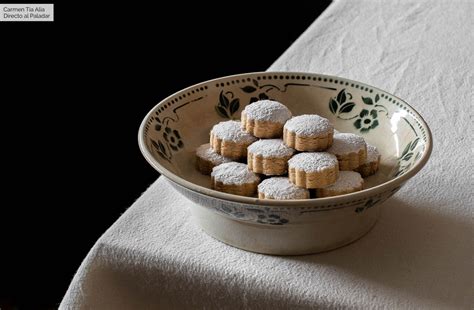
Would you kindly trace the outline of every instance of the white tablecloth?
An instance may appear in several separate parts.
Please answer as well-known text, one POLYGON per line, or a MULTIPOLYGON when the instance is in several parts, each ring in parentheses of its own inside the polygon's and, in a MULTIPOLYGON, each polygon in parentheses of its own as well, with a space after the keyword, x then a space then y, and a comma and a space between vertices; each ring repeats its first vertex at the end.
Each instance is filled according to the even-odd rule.
POLYGON ((61 304, 62 309, 104 309, 199 308, 213 309, 252 308, 393 308, 412 309, 473 308, 473 247, 472 214, 473 196, 472 139, 474 46, 473 33, 473 1, 359 1, 339 0, 334 2, 276 62, 270 69, 314 72, 338 75, 365 82, 389 91, 406 100, 422 114, 431 127, 434 137, 434 151, 428 165, 398 193, 384 204, 380 220, 374 229, 362 239, 344 248, 321 254, 296 257, 281 257, 261 255, 242 251, 223 244, 207 236, 193 223, 188 211, 190 203, 173 190, 164 178, 159 178, 96 243, 78 270, 61 304))

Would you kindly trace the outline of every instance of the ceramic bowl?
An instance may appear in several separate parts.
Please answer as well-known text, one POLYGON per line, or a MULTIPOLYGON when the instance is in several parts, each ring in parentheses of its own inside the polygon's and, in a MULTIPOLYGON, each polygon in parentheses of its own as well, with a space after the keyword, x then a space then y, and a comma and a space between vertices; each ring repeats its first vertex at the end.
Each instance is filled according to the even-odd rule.
POLYGON ((167 179, 177 191, 194 203, 191 212, 204 231, 217 239, 241 249, 268 254, 289 255, 314 253, 339 247, 358 239, 371 229, 379 217, 380 205, 397 191, 426 164, 432 149, 432 138, 428 125, 414 109, 401 99, 380 89, 355 81, 333 76, 307 73, 287 72, 261 72, 229 76, 197 84, 176 93, 161 101, 146 115, 139 129, 139 146, 146 160, 167 179), (211 190, 210 176, 201 175, 195 168, 195 149, 200 145, 209 141, 209 131, 216 123, 231 119, 240 119, 241 110, 247 105, 260 99, 274 99, 287 105, 294 115, 315 113, 329 119, 338 131, 355 133, 364 137, 367 142, 376 146, 381 152, 381 165, 377 174, 366 179, 365 190, 335 197, 301 200, 278 201, 239 196, 211 190))

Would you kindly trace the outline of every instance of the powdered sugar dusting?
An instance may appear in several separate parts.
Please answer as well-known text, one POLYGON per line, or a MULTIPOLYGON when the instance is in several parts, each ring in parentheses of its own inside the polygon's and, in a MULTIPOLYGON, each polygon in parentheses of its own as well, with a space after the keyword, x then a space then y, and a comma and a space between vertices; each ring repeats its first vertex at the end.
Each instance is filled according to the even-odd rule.
POLYGON ((333 136, 333 143, 331 147, 327 151, 334 154, 347 154, 355 152, 356 153, 365 148, 366 146, 365 140, 361 137, 357 135, 350 133, 338 133, 333 136))
POLYGON ((330 168, 338 167, 338 161, 335 155, 325 152, 307 152, 303 153, 300 153, 292 157, 288 162, 289 168, 293 168, 307 172, 317 172, 325 169, 330 168))
POLYGON ((216 137, 223 140, 232 141, 238 143, 252 143, 258 139, 246 132, 241 129, 241 125, 240 121, 235 121, 229 120, 231 121, 226 121, 218 123, 219 124, 214 125, 211 131, 216 137))
POLYGON ((281 139, 266 139, 255 142, 248 147, 248 152, 257 155, 261 155, 265 157, 281 157, 290 156, 294 154, 295 150, 285 145, 281 139))
POLYGON ((338 177, 338 178, 335 183, 324 188, 326 189, 337 190, 345 190, 357 187, 360 187, 363 183, 363 179, 359 173, 358 172, 350 171, 340 171, 338 177))
POLYGON ((273 177, 263 181, 263 182, 258 185, 258 191, 274 199, 279 199, 283 200, 290 199, 304 199, 309 197, 309 193, 307 189, 297 187, 286 177, 273 177))
POLYGON ((246 106, 244 110, 248 118, 255 120, 268 121, 277 122, 283 124, 292 117, 291 111, 284 105, 279 102, 270 100, 261 100, 246 106))
POLYGON ((325 134, 333 133, 334 128, 332 124, 327 119, 315 114, 306 114, 298 116, 292 118, 285 123, 284 128, 300 136, 306 137, 317 136, 325 134))
POLYGON ((365 163, 376 162, 377 162, 380 156, 380 154, 375 146, 368 144, 367 145, 367 158, 365 162, 365 163))
POLYGON ((241 185, 250 183, 259 182, 260 178, 253 172, 249 170, 247 165, 242 163, 232 162, 221 164, 213 168, 211 175, 215 180, 224 184, 233 185, 241 185))
POLYGON ((201 158, 211 162, 214 165, 219 165, 223 163, 229 162, 233 161, 232 160, 217 153, 211 148, 209 143, 199 146, 196 150, 196 155, 201 158))

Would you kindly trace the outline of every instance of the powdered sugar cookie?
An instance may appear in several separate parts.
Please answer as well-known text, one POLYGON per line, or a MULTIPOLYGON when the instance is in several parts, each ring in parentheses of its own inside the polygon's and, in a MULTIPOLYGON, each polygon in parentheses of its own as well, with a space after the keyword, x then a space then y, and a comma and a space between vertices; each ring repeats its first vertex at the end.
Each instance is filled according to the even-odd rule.
POLYGON ((246 106, 241 115, 242 128, 247 132, 259 138, 272 138, 281 137, 282 135, 283 126, 287 120, 291 118, 292 115, 289 109, 284 105, 279 102, 271 100, 261 100, 246 106))
POLYGON ((285 144, 299 151, 321 151, 325 150, 332 145, 334 127, 329 121, 329 120, 318 115, 313 114, 311 115, 303 115, 294 117, 286 122, 283 129, 283 139, 285 144))
POLYGON ((288 161, 295 152, 293 149, 285 145, 281 139, 266 139, 255 142, 248 147, 248 153, 247 160, 249 169, 257 173, 261 173, 267 175, 281 175, 286 173, 288 168, 288 161))
POLYGON ((223 164, 221 163, 231 162, 232 160, 217 153, 211 148, 209 142, 200 146, 196 150, 196 168, 202 173, 207 175, 211 174, 213 168, 218 165, 223 164))
POLYGON ((326 187, 322 188, 318 188, 316 191, 317 197, 325 197, 341 195, 350 193, 362 190, 364 182, 363 178, 361 176, 358 172, 350 171, 340 171, 337 179, 335 183, 326 187))
POLYGON ((247 156, 247 147, 258 139, 242 130, 239 121, 231 121, 220 122, 213 127, 210 133, 210 144, 212 149, 217 153, 223 156, 233 159, 238 159, 247 156))
POLYGON ((300 187, 307 188, 321 188, 329 185, 335 182, 338 176, 339 170, 338 161, 335 155, 325 152, 308 152, 306 153, 301 153, 294 156, 288 161, 289 171, 289 177, 290 181, 300 187))
POLYGON ((306 189, 298 187, 291 183, 289 179, 285 177, 272 177, 261 182, 258 186, 258 195, 260 199, 276 199, 280 200, 301 199, 309 199, 309 191, 306 189))
POLYGON ((334 135, 333 140, 333 144, 327 151, 335 155, 339 162, 339 169, 348 171, 355 169, 365 162, 367 155, 366 144, 363 138, 357 135, 350 133, 339 133, 334 135))
POLYGON ((246 164, 234 162, 230 162, 228 163, 224 163, 213 168, 211 174, 212 183, 213 189, 227 193, 245 196, 253 196, 257 191, 257 186, 260 181, 260 177, 248 169, 246 164))
POLYGON ((374 174, 378 171, 381 156, 376 147, 369 144, 367 144, 367 157, 364 163, 354 170, 360 173, 364 178, 374 174))

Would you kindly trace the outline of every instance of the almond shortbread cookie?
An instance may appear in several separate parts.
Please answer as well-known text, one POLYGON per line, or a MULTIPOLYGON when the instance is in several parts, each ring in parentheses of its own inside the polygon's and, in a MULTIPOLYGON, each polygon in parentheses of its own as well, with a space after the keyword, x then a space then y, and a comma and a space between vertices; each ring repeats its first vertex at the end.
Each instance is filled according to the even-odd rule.
POLYGON ((309 115, 303 115, 294 117, 286 122, 283 129, 283 139, 285 144, 299 151, 321 151, 325 150, 332 145, 333 139, 333 133, 334 129, 329 120, 318 115, 313 114, 309 115))
POLYGON ((196 150, 196 167, 201 173, 206 175, 210 175, 214 167, 223 163, 229 162, 233 161, 231 159, 223 156, 217 153, 211 148, 209 142, 200 146, 196 150))
POLYGON ((211 175, 213 189, 215 189, 219 191, 242 196, 253 196, 257 191, 257 186, 260 181, 260 177, 248 169, 246 164, 234 162, 230 162, 228 163, 224 163, 213 168, 211 175))
POLYGON ((247 147, 258 139, 242 130, 239 121, 231 121, 220 122, 213 127, 210 133, 210 146, 215 152, 223 156, 233 159, 238 159, 247 156, 247 147))
POLYGON ((366 145, 365 140, 361 137, 357 135, 350 133, 339 133, 334 135, 333 141, 333 145, 326 151, 333 154, 338 158, 339 164, 339 169, 343 171, 348 171, 353 170, 357 168, 365 162, 367 155, 366 145))
POLYGON ((316 191, 317 197, 327 197, 341 195, 359 191, 363 189, 364 180, 358 172, 350 171, 340 171, 337 179, 335 183, 326 187, 322 188, 318 188, 316 191))
POLYGON ((276 138, 282 136, 283 126, 287 120, 291 118, 292 115, 289 109, 284 105, 279 102, 270 100, 261 100, 246 106, 241 115, 241 120, 242 128, 247 132, 259 138, 276 138))
POLYGON ((302 199, 309 199, 309 190, 295 186, 288 178, 284 177, 272 177, 261 182, 258 186, 258 195, 260 199, 275 199, 279 200, 302 199))
POLYGON ((360 173, 364 178, 374 174, 378 171, 381 156, 376 147, 369 144, 367 144, 367 157, 364 163, 354 170, 360 173))
POLYGON ((308 152, 306 153, 301 153, 294 156, 288 161, 289 171, 289 178, 291 182, 299 187, 308 188, 321 188, 329 185, 335 182, 338 176, 339 170, 338 160, 335 155, 325 152, 308 152))
POLYGON ((285 145, 281 139, 266 139, 255 142, 248 147, 248 153, 247 160, 249 169, 257 173, 261 173, 267 175, 281 175, 286 173, 288 169, 288 161, 295 152, 295 150, 285 145))

